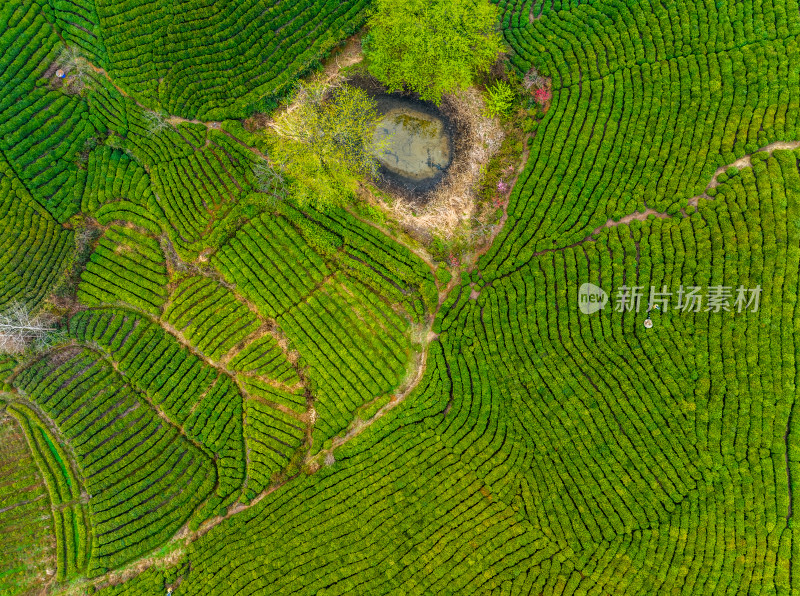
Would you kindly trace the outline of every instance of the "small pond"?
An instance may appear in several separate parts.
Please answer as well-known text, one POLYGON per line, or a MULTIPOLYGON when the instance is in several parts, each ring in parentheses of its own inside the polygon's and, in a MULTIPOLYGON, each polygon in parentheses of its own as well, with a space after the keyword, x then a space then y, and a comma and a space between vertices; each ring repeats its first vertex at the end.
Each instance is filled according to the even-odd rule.
POLYGON ((426 192, 438 184, 452 161, 451 141, 452 136, 448 120, 434 105, 408 98, 390 95, 376 97, 381 118, 373 136, 382 149, 376 154, 384 178, 394 186, 398 185, 416 194, 426 192))

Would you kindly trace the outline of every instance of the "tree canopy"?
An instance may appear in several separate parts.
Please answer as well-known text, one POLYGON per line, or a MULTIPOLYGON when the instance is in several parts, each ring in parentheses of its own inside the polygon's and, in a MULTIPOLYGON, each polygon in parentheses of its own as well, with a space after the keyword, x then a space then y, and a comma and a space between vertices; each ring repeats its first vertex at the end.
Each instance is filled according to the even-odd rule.
POLYGON ((300 204, 311 203, 322 208, 341 203, 345 196, 354 192, 360 178, 376 175, 378 166, 374 156, 377 152, 373 135, 379 118, 375 102, 365 91, 345 84, 333 87, 317 82, 300 86, 290 107, 278 117, 272 127, 277 134, 273 140, 272 157, 292 179, 292 194, 300 204))
POLYGON ((469 87, 476 72, 488 70, 504 47, 498 27, 498 9, 487 0, 377 0, 375 9, 368 23, 370 30, 363 47, 369 62, 369 71, 392 91, 408 88, 418 92, 422 99, 440 103, 443 94, 469 87))

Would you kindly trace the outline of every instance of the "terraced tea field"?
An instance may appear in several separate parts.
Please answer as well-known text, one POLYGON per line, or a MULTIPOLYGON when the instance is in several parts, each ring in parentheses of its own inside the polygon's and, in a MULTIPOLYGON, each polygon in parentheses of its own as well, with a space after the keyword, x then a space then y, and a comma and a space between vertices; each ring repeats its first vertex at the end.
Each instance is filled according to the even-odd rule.
POLYGON ((268 113, 366 22, 369 2, 6 0, 0 10, 0 316, 19 304, 57 328, 44 345, 0 356, 0 594, 209 595, 273 594, 790 595, 800 593, 800 411, 796 408, 800 371, 800 7, 795 0, 691 2, 531 0, 497 2, 510 62, 520 79, 535 69, 553 93, 527 147, 492 243, 443 254, 377 209, 352 202, 325 210, 297 205, 261 180, 268 142, 249 117, 268 113))

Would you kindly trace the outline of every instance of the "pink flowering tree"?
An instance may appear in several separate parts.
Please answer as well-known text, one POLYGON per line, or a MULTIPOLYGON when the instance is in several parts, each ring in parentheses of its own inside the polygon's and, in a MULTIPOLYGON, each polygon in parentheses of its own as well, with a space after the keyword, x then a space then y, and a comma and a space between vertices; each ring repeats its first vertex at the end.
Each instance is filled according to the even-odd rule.
POLYGON ((543 106, 547 104, 552 98, 552 92, 547 88, 540 88, 535 90, 533 94, 534 98, 539 104, 543 106))

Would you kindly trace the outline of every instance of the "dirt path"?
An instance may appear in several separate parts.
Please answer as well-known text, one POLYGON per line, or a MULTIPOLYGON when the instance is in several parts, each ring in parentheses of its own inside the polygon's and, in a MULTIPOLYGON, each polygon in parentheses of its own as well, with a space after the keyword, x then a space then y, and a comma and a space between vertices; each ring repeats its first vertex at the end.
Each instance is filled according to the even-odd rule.
POLYGON ((431 342, 439 337, 432 330, 432 325, 436 315, 432 315, 425 329, 424 346, 422 352, 418 354, 414 363, 415 367, 414 373, 397 393, 392 397, 391 401, 380 408, 370 419, 365 421, 356 417, 344 435, 332 438, 332 446, 328 449, 322 450, 306 460, 306 464, 315 472, 321 467, 320 460, 330 465, 335 449, 359 436, 365 430, 377 422, 389 412, 398 406, 412 393, 424 376, 427 366, 428 349, 431 342))
MULTIPOLYGON (((644 212, 637 212, 627 215, 616 221, 609 218, 605 224, 593 230, 587 240, 594 239, 603 229, 629 223, 634 220, 645 221, 651 216, 663 219, 668 219, 672 216, 664 212, 660 212, 647 207, 644 212)), ((734 166, 740 169, 752 167, 751 154, 747 154, 732 163, 722 166, 716 170, 705 189, 715 188, 719 185, 718 176, 734 166)), ((792 150, 800 148, 800 141, 792 142, 776 142, 761 148, 757 151, 771 153, 776 150, 792 150)), ((715 200, 711 195, 704 193, 688 199, 688 205, 697 207, 700 199, 715 200)), ((686 213, 682 210, 681 217, 688 217, 686 213)))
MULTIPOLYGON (((731 167, 744 168, 752 167, 751 154, 747 154, 734 162, 730 164, 718 168, 706 188, 708 189, 713 188, 719 185, 718 176, 731 167)), ((766 152, 771 153, 776 150, 792 150, 800 147, 800 141, 789 142, 779 141, 760 148, 757 152, 766 152)), ((700 198, 704 198, 711 201, 714 198, 704 193, 689 199, 688 204, 692 206, 697 207, 700 198)))
MULTIPOLYGON (((185 551, 186 547, 228 519, 259 504, 266 497, 300 476, 295 474, 268 487, 246 504, 236 503, 230 507, 224 516, 217 516, 205 522, 195 531, 189 530, 187 524, 166 543, 158 547, 153 551, 169 551, 165 554, 153 554, 138 559, 122 569, 112 571, 92 580, 84 580, 71 585, 60 592, 64 594, 82 594, 81 590, 90 585, 102 587, 128 580, 155 565, 168 566, 177 562, 185 551)), ((429 318, 426 330, 423 351, 416 356, 414 372, 400 390, 395 394, 390 402, 382 407, 368 421, 363 421, 356 417, 344 436, 334 438, 332 447, 317 454, 304 462, 314 471, 320 469, 320 460, 329 460, 334 450, 355 438, 403 402, 417 386, 424 376, 427 364, 428 345, 438 337, 431 329, 435 315, 429 318)))
POLYGON ((604 225, 600 226, 591 232, 591 236, 595 236, 601 232, 605 228, 609 228, 624 224, 627 224, 634 220, 645 221, 648 217, 652 215, 658 218, 664 219, 668 219, 671 217, 666 213, 657 211, 648 207, 644 212, 637 212, 627 215, 616 221, 608 219, 604 225))

